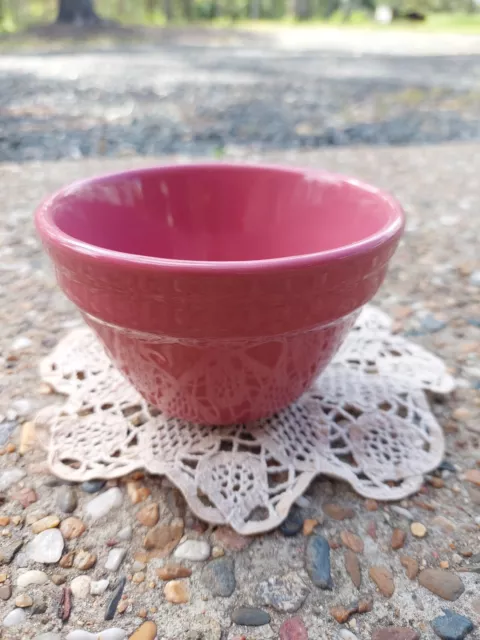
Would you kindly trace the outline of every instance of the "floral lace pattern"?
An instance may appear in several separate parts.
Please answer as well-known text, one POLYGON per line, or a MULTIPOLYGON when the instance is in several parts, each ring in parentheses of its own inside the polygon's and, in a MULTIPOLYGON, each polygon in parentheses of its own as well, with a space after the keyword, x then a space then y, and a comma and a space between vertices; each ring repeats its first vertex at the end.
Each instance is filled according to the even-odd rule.
POLYGON ((40 376, 58 392, 66 395, 65 404, 41 410, 36 421, 49 428, 49 439, 46 445, 49 465, 55 475, 79 482, 94 478, 115 478, 139 469, 165 476, 181 490, 193 512, 202 519, 215 524, 228 524, 242 534, 254 534, 276 528, 286 516, 293 502, 305 491, 316 476, 323 474, 346 481, 361 495, 379 500, 398 500, 418 490, 425 474, 438 466, 444 454, 444 438, 440 427, 430 410, 425 392, 448 393, 455 386, 442 361, 418 346, 392 333, 390 318, 374 307, 366 306, 336 357, 312 388, 290 407, 268 419, 247 425, 210 428, 168 418, 150 406, 113 366, 89 328, 79 328, 70 333, 40 365, 40 376))

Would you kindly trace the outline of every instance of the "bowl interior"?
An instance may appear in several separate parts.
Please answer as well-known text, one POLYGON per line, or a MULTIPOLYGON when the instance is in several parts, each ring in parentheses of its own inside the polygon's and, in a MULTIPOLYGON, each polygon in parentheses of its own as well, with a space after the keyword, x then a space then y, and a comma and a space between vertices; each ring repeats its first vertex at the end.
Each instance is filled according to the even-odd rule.
POLYGON ((124 173, 82 182, 64 190, 55 197, 50 213, 53 224, 65 234, 85 243, 117 252, 158 258, 191 261, 253 261, 305 255, 328 251, 380 237, 398 222, 399 213, 394 202, 380 191, 344 177, 311 170, 219 164, 161 167, 124 173))

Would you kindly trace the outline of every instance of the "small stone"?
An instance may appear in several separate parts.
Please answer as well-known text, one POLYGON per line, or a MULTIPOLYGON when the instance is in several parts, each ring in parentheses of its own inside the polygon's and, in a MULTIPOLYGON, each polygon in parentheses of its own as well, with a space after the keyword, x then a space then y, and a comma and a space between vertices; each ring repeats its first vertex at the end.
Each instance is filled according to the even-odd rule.
POLYGON ((378 510, 378 503, 376 500, 372 499, 367 499, 365 502, 365 506, 366 510, 370 512, 374 512, 378 510))
POLYGON ((214 597, 230 597, 233 593, 236 587, 234 567, 234 560, 230 557, 222 557, 209 562, 204 568, 202 572, 202 582, 204 587, 209 590, 214 597))
POLYGON ((32 524, 32 533, 37 534, 48 529, 56 528, 60 523, 60 519, 55 515, 51 515, 46 517, 39 520, 32 524))
POLYGON ((348 608, 341 606, 335 606, 330 609, 330 613, 335 620, 340 624, 345 624, 349 620, 350 616, 356 612, 356 608, 348 608))
POLYGON ((333 588, 333 582, 331 576, 330 553, 330 547, 328 541, 322 535, 314 535, 309 537, 305 554, 305 568, 315 586, 320 588, 329 590, 333 588))
POLYGON ((188 540, 179 545, 175 551, 174 555, 176 559, 198 562, 207 560, 210 555, 210 546, 206 541, 198 540, 188 540))
POLYGON ((335 520, 340 521, 353 518, 355 514, 354 513, 353 509, 341 507, 340 505, 334 504, 324 504, 323 509, 324 513, 329 517, 335 520))
POLYGON ((443 609, 445 615, 436 617, 431 623, 431 625, 436 635, 445 640, 462 640, 473 631, 474 626, 471 620, 465 616, 455 613, 448 609, 443 609))
POLYGON ((46 573, 42 571, 36 570, 31 570, 24 573, 20 574, 17 580, 17 586, 20 588, 25 588, 31 585, 41 585, 47 583, 49 579, 46 573))
MULTIPOLYGON (((104 617, 106 621, 113 619, 119 605, 126 583, 126 577, 122 577, 119 581, 111 597, 106 606, 104 617)), ((125 601, 126 604, 125 611, 128 605, 129 604, 125 601)))
POLYGON ((5 527, 9 525, 10 523, 10 517, 8 516, 0 516, 0 525, 1 527, 5 527))
POLYGON ((71 486, 67 485, 62 485, 59 489, 57 495, 56 504, 59 509, 64 513, 70 513, 74 512, 77 506, 77 498, 75 490, 71 486))
POLYGON ((26 547, 25 552, 30 559, 36 562, 48 564, 56 564, 61 558, 64 546, 64 540, 62 534, 59 529, 47 529, 36 536, 26 547))
POLYGON ((176 564, 174 565, 167 565, 156 570, 157 575, 161 580, 166 581, 182 578, 187 578, 191 576, 192 570, 186 567, 176 564))
POLYGON ((416 537, 420 538, 424 538, 427 534, 427 530, 425 526, 421 523, 415 522, 413 522, 410 527, 412 534, 416 537))
POLYGON ((19 448, 19 453, 21 456, 25 455, 28 451, 32 449, 35 443, 36 439, 36 430, 34 422, 28 421, 30 422, 25 422, 22 426, 19 448))
POLYGON ((345 568, 353 583, 356 588, 359 589, 361 585, 362 578, 361 573, 360 563, 357 555, 351 550, 347 549, 344 555, 344 560, 345 568))
POLYGON ((301 607, 309 593, 309 589, 295 571, 283 576, 274 576, 258 584, 255 593, 255 598, 258 603, 263 606, 269 606, 282 613, 294 613, 301 607))
POLYGON ((7 628, 11 628, 21 626, 25 623, 27 618, 24 610, 20 608, 16 608, 9 613, 3 620, 3 626, 7 628))
POLYGON ((109 580, 107 579, 104 579, 96 581, 92 581, 90 585, 90 594, 93 595, 102 595, 107 589, 109 585, 109 580))
POLYGON ((110 489, 92 499, 87 505, 85 511, 87 517, 92 521, 96 521, 104 517, 113 509, 117 509, 122 505, 123 499, 121 490, 117 487, 114 487, 110 489))
POLYGON ((16 515, 17 516, 12 516, 11 520, 14 525, 17 526, 21 525, 23 523, 23 519, 22 516, 16 515))
POLYGON ((88 576, 82 575, 73 579, 70 585, 71 591, 73 596, 79 599, 83 599, 87 597, 90 592, 90 588, 91 580, 88 576))
POLYGON ((218 546, 214 546, 211 551, 211 557, 214 559, 216 559, 224 556, 225 554, 224 550, 220 547, 218 546))
POLYGON ((158 552, 157 557, 164 557, 170 554, 180 541, 183 535, 184 529, 184 524, 182 519, 176 519, 169 525, 158 525, 149 530, 144 539, 143 547, 148 550, 154 550, 158 552))
POLYGON ((105 568, 107 571, 114 572, 118 570, 122 563, 127 553, 126 549, 120 548, 114 548, 109 551, 105 564, 105 568))
POLYGON ((480 486, 480 469, 469 469, 465 474, 465 479, 469 482, 475 485, 480 486))
POLYGON ((419 570, 419 564, 417 560, 410 556, 404 555, 400 557, 400 561, 402 565, 406 570, 406 574, 409 579, 413 580, 417 577, 419 570))
POLYGON ((54 574, 51 576, 51 580, 55 585, 59 586, 65 584, 66 580, 66 578, 64 575, 58 574, 54 574))
POLYGON ((117 540, 122 541, 130 541, 132 537, 133 533, 133 529, 130 525, 126 525, 128 526, 123 527, 116 535, 117 540))
POLYGON ((418 580, 421 585, 444 600, 453 601, 457 600, 463 593, 465 589, 464 584, 458 576, 450 571, 439 569, 425 569, 418 575, 418 580))
POLYGON ((155 622, 149 621, 144 623, 130 636, 129 640, 155 640, 157 633, 157 628, 155 622))
POLYGON ((351 550, 356 553, 362 553, 364 549, 364 544, 361 538, 355 534, 349 531, 344 530, 340 532, 340 537, 343 544, 345 546, 351 550))
POLYGON ((144 501, 148 498, 150 494, 150 490, 139 482, 135 481, 127 482, 127 493, 130 499, 132 504, 137 504, 144 501))
POLYGON ((69 568, 73 567, 73 565, 75 557, 75 553, 73 552, 69 552, 63 556, 60 560, 59 565, 63 568, 69 568))
POLYGON ((303 518, 299 509, 294 506, 291 508, 289 513, 287 517, 282 523, 279 528, 282 534, 287 537, 291 537, 297 535, 301 530, 303 526, 303 518))
POLYGON ((392 550, 398 550, 404 547, 406 539, 406 532, 399 528, 395 528, 392 533, 391 542, 391 546, 392 550))
POLYGON ((143 571, 145 570, 147 565, 146 563, 135 560, 133 564, 132 565, 132 570, 134 573, 143 571))
POLYGON ((116 612, 120 614, 124 614, 127 610, 130 604, 128 600, 120 600, 120 601, 117 607, 116 612))
POLYGON ((229 527, 223 526, 215 530, 213 537, 214 541, 221 545, 225 549, 233 551, 241 551, 248 547, 251 544, 252 538, 245 536, 239 534, 229 527))
POLYGON ((456 526, 457 525, 443 516, 439 515, 434 517, 431 523, 433 526, 439 529, 445 533, 452 533, 456 530, 456 526))
POLYGON ((440 568, 443 569, 448 569, 449 567, 449 562, 447 561, 441 561, 439 564, 440 568))
POLYGON ((26 487, 20 489, 12 494, 12 499, 18 501, 22 506, 25 509, 36 502, 38 501, 38 497, 34 489, 26 487))
POLYGON ((82 491, 90 494, 97 493, 106 485, 106 481, 102 480, 92 480, 83 482, 80 486, 82 491))
POLYGON ((303 534, 304 536, 308 536, 312 535, 316 527, 319 523, 320 522, 316 519, 305 519, 303 523, 303 534))
POLYGON ((445 484, 444 480, 442 478, 435 476, 434 476, 429 479, 429 484, 433 487, 437 489, 444 488, 445 484))
POLYGON ((270 615, 266 612, 258 608, 250 607, 239 607, 232 612, 232 622, 240 626, 254 626, 254 627, 266 625, 270 623, 270 615))
POLYGON ((34 597, 32 606, 30 610, 33 615, 38 615, 42 614, 46 612, 48 607, 45 598, 40 593, 34 597))
POLYGON ((173 580, 168 582, 167 582, 164 588, 164 594, 167 601, 173 604, 183 604, 189 601, 190 597, 187 582, 184 580, 173 580))
POLYGON ((378 629, 374 631, 372 636, 372 640, 420 640, 420 634, 415 630, 403 627, 385 627, 387 628, 378 629))
POLYGON ((0 472, 0 492, 3 492, 10 488, 13 485, 19 482, 27 474, 22 469, 14 467, 0 472))
POLYGON ((15 602, 15 606, 21 608, 27 608, 32 606, 33 604, 33 600, 29 595, 23 594, 21 594, 16 597, 15 602))
POLYGON ((33 343, 31 339, 26 336, 18 336, 14 341, 11 346, 11 350, 14 351, 21 351, 27 349, 32 346, 33 343))
POLYGON ((0 550, 0 565, 5 564, 10 564, 16 555, 23 545, 22 541, 16 541, 3 546, 0 550))
POLYGON ((132 578, 132 582, 135 584, 140 584, 144 582, 145 580, 145 574, 142 572, 135 572, 132 578))
POLYGON ((339 639, 342 640, 358 640, 357 635, 356 637, 353 633, 346 629, 341 629, 339 632, 339 639))
POLYGON ((385 597, 390 598, 393 594, 395 590, 395 586, 392 573, 387 567, 383 566, 372 566, 369 571, 369 575, 372 580, 377 586, 381 594, 385 597))
POLYGON ((279 632, 279 640, 308 640, 308 634, 306 628, 302 619, 298 617, 295 617, 285 621, 281 626, 279 632))
POLYGON ((148 613, 146 609, 147 608, 141 608, 136 615, 141 618, 145 619, 147 617, 148 613))
POLYGON ((367 526, 367 533, 370 537, 373 540, 377 540, 377 531, 376 522, 374 521, 370 521, 367 526))
POLYGON ((66 540, 70 540, 75 539, 79 537, 85 532, 86 528, 84 522, 80 519, 76 517, 69 517, 61 522, 60 526, 60 530, 66 540))
POLYGON ((159 517, 159 509, 158 504, 152 503, 142 508, 136 515, 136 519, 143 525, 148 527, 152 527, 158 523, 159 517))
POLYGON ((81 570, 88 570, 94 566, 97 562, 97 558, 96 554, 90 552, 85 550, 80 550, 76 552, 74 561, 73 566, 81 570))
POLYGON ((7 581, 8 577, 9 576, 5 573, 1 573, 0 576, 0 583, 5 583, 7 581))
POLYGON ((12 594, 11 584, 2 584, 0 587, 0 600, 5 601, 9 600, 12 594))

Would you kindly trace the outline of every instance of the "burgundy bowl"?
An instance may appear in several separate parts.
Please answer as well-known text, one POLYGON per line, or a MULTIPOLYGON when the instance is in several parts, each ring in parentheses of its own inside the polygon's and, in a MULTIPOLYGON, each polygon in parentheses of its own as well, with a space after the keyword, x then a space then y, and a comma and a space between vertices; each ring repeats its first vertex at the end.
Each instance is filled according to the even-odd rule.
POLYGON ((99 337, 113 361, 145 398, 168 415, 203 424, 231 424, 269 416, 298 398, 329 362, 353 324, 358 311, 378 291, 405 224, 403 213, 396 200, 375 188, 341 176, 309 169, 212 163, 142 169, 79 182, 60 190, 40 206, 36 213, 36 224, 44 245, 55 266, 58 283, 99 337))

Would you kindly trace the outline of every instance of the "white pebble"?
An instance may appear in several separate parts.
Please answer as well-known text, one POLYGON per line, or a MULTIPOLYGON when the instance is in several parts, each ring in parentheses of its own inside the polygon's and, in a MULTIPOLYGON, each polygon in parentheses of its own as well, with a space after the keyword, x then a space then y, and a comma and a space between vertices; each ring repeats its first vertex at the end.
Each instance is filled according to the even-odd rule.
POLYGON ((70 586, 73 596, 82 599, 86 598, 90 592, 90 586, 91 580, 88 576, 82 575, 73 579, 70 586))
POLYGON ((16 468, 11 468, 13 469, 8 469, 0 473, 0 492, 4 492, 14 484, 18 482, 26 475, 24 471, 20 469, 16 468))
POLYGON ((90 587, 90 594, 93 595, 101 595, 105 592, 109 585, 109 580, 107 579, 103 579, 105 580, 93 581, 91 582, 90 587))
POLYGON ((48 529, 38 534, 26 547, 25 552, 30 559, 36 562, 48 564, 53 564, 58 562, 62 555, 64 547, 64 540, 62 534, 58 528, 48 529))
POLYGON ((17 580, 17 586, 20 588, 24 588, 30 585, 41 585, 49 581, 47 574, 42 571, 36 570, 33 570, 20 574, 17 580))
POLYGON ((339 633, 338 637, 342 640, 358 640, 356 635, 346 629, 343 629, 339 631, 339 633))
POLYGON ((124 527, 114 536, 120 541, 127 541, 131 540, 133 534, 133 530, 131 526, 129 525, 128 525, 124 527))
POLYGON ((475 286, 479 286, 480 288, 480 271, 474 271, 470 276, 469 280, 470 284, 474 285, 475 286))
POLYGON ((208 559, 210 555, 210 546, 207 542, 199 540, 188 540, 178 546, 174 554, 177 559, 193 561, 204 561, 208 559))
POLYGON ((109 571, 114 572, 118 570, 124 559, 126 555, 126 549, 119 548, 115 548, 110 550, 105 565, 105 569, 109 571))
POLYGON ((127 633, 123 630, 119 628, 111 628, 103 631, 99 633, 91 633, 84 630, 75 630, 71 632, 66 636, 66 640, 125 640, 127 637, 127 633))
POLYGON ((87 504, 85 512, 87 517, 93 521, 98 520, 108 514, 113 509, 121 506, 123 499, 121 490, 117 487, 114 487, 95 497, 87 504))
POLYGON ((11 348, 12 351, 18 351, 29 348, 32 344, 32 340, 25 336, 20 336, 12 343, 11 348))
POLYGON ((26 620, 26 614, 24 610, 19 608, 15 608, 3 619, 3 626, 8 628, 13 627, 20 626, 24 624, 26 620))
POLYGON ((394 505, 390 507, 392 511, 401 516, 404 517, 409 520, 412 521, 414 520, 414 516, 411 513, 411 512, 404 508, 400 507, 396 505, 394 505))

